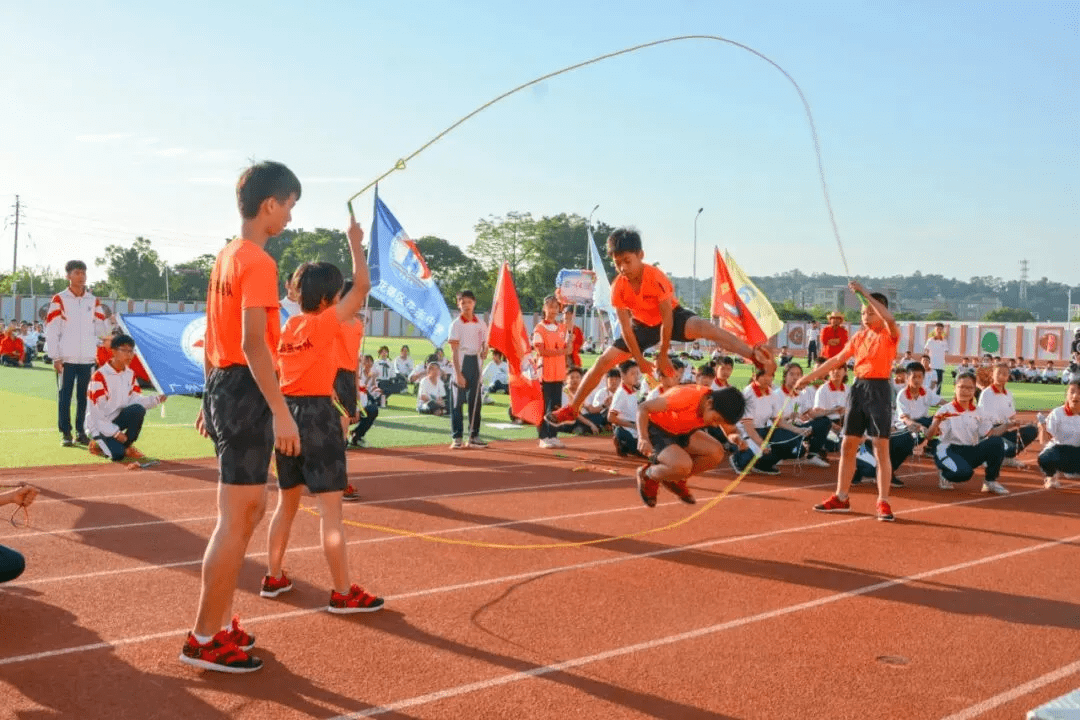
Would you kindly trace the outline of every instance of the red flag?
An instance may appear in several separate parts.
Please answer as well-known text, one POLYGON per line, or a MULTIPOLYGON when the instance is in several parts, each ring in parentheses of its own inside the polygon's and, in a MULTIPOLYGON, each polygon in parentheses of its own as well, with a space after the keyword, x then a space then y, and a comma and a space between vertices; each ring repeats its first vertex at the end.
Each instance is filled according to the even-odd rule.
POLYGON ((736 290, 733 280, 720 251, 716 247, 712 297, 711 317, 721 319, 721 327, 752 346, 765 342, 767 338, 754 316, 736 290))
POLYGON ((523 373, 523 367, 531 364, 529 358, 533 349, 525 327, 518 298, 508 266, 505 262, 500 271, 495 293, 488 338, 488 346, 505 354, 508 366, 511 410, 514 416, 534 425, 541 424, 544 413, 544 405, 541 385, 534 372, 530 377, 523 373))

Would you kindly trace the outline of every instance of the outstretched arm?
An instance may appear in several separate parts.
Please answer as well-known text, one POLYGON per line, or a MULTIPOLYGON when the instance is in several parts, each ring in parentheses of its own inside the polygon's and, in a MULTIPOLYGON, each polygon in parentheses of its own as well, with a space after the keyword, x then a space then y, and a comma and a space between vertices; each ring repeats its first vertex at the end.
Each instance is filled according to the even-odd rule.
POLYGON ((342 297, 336 307, 336 313, 340 322, 348 322, 363 305, 371 286, 367 264, 362 245, 364 234, 363 230, 356 222, 355 217, 352 217, 347 233, 353 265, 353 286, 347 295, 342 297))

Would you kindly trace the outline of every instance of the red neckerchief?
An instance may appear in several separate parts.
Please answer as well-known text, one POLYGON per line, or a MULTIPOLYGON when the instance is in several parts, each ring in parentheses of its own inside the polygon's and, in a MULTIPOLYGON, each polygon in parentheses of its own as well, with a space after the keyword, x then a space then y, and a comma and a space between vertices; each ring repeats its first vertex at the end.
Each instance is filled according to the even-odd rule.
POLYGON ((789 390, 786 386, 782 386, 782 391, 783 389, 784 394, 790 397, 798 397, 799 393, 794 392, 794 390, 789 390))
MULTIPOLYGON (((907 399, 912 400, 917 399, 910 394, 910 388, 905 388, 905 395, 907 399)), ((918 395, 915 397, 922 397, 926 395, 926 390, 920 386, 918 395)))
POLYGON ((478 317, 474 313, 471 317, 471 319, 466 319, 463 314, 459 315, 459 319, 464 323, 470 323, 479 321, 478 317))
POLYGON ((755 380, 750 384, 756 396, 760 398, 768 395, 769 393, 761 388, 757 382, 755 380))
POLYGON ((1003 386, 999 389, 997 385, 991 384, 990 389, 996 394, 1005 394, 1006 391, 1003 386))
POLYGON ((728 386, 728 382, 726 380, 718 379, 720 378, 715 378, 713 382, 719 387, 723 388, 728 386))
POLYGON ((622 387, 624 391, 628 394, 633 395, 635 392, 635 390, 629 387, 622 383, 622 387))
POLYGON ((1065 415, 1071 417, 1077 414, 1072 411, 1071 411, 1068 405, 1063 405, 1062 408, 1063 410, 1065 415))
POLYGON ((842 383, 838 389, 830 380, 828 384, 830 391, 835 392, 843 392, 845 388, 842 383))
POLYGON ((958 400, 954 400, 952 404, 954 408, 958 413, 962 413, 968 411, 973 411, 977 409, 973 402, 968 404, 970 405, 966 408, 960 405, 958 400))

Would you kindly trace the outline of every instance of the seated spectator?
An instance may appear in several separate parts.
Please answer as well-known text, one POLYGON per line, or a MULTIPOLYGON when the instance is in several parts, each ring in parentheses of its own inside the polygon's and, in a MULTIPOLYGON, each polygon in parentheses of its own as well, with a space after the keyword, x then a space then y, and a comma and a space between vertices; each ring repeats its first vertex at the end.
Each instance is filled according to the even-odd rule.
POLYGON ((26 351, 24 343, 19 333, 17 321, 12 320, 4 329, 0 339, 0 363, 6 366, 17 367, 27 367, 31 364, 26 360, 26 351))
POLYGON ((1044 488, 1055 489, 1062 487, 1057 477, 1058 473, 1074 475, 1080 473, 1080 378, 1070 383, 1067 387, 1064 404, 1050 412, 1045 422, 1045 431, 1048 438, 1044 448, 1038 457, 1038 464, 1044 475, 1044 488))
POLYGON ((504 356, 499 350, 492 350, 492 359, 483 369, 481 378, 482 386, 487 394, 509 393, 509 384, 508 365, 504 356))
POLYGON ((376 380, 381 396, 381 406, 385 408, 389 396, 395 394, 403 392, 407 389, 407 379, 399 378, 395 368, 394 362, 390 359, 388 346, 384 345, 378 349, 378 359, 374 361, 373 368, 376 380))
POLYGON ((1047 361, 1046 365, 1040 375, 1041 382, 1045 384, 1056 384, 1060 382, 1060 375, 1059 371, 1055 369, 1053 361, 1047 361))
POLYGON ((23 321, 20 329, 25 351, 25 361, 28 365, 34 360, 39 352, 38 345, 40 335, 29 322, 23 321))
POLYGON ((1005 457, 1003 464, 1012 468, 1025 469, 1027 465, 1017 459, 1017 455, 1034 442, 1038 434, 1038 429, 1034 424, 1021 425, 1017 420, 1014 398, 1010 390, 1006 386, 1009 376, 1008 364, 999 363, 993 373, 993 382, 981 395, 977 405, 996 427, 1008 425, 1010 429, 1001 434, 1005 447, 1005 457))
POLYGON ((718 390, 730 386, 730 378, 734 370, 734 361, 731 357, 721 355, 713 364, 715 368, 715 377, 713 390, 718 390))
POLYGON ((828 451, 828 434, 831 429, 832 424, 824 409, 814 408, 816 391, 812 386, 808 386, 799 393, 794 392, 795 384, 802 378, 804 371, 800 364, 792 362, 785 368, 781 389, 782 394, 781 399, 788 407, 784 417, 793 426, 801 431, 808 431, 806 436, 807 451, 804 458, 808 464, 818 467, 828 467, 827 455, 828 451))
POLYGON ((441 377, 440 367, 437 362, 428 363, 426 375, 418 382, 417 401, 417 412, 421 414, 430 414, 440 416, 447 414, 447 388, 441 377))
MULTIPOLYGON (((583 369, 577 366, 571 366, 567 368, 562 397, 562 406, 569 405, 580 384, 584 374, 583 369)), ((585 413, 579 412, 576 421, 571 430, 576 435, 599 434, 600 429, 585 413)))
POLYGON ((1080 378, 1080 352, 1075 352, 1072 357, 1072 360, 1062 372, 1061 379, 1063 384, 1068 384, 1080 378))
POLYGON ((95 370, 90 379, 87 394, 88 400, 85 423, 86 431, 91 440, 88 446, 91 454, 105 457, 115 462, 128 458, 138 461, 146 456, 133 446, 140 434, 146 411, 167 401, 165 395, 143 397, 138 381, 130 367, 134 355, 135 341, 129 336, 121 334, 113 337, 110 344, 113 355, 106 364, 95 370))
MULTIPOLYGON (((823 415, 829 418, 831 425, 831 431, 839 438, 846 409, 849 390, 845 385, 846 373, 844 367, 838 367, 829 372, 828 381, 817 389, 814 402, 814 408, 824 410, 823 415)), ((830 448, 830 452, 839 449, 838 445, 834 448, 830 448)))
MULTIPOLYGON (((657 377, 653 386, 645 394, 644 400, 650 400, 673 387, 679 385, 685 368, 681 360, 677 357, 671 359, 672 366, 675 372, 672 377, 661 375, 657 369, 657 377)), ((643 385, 642 389, 644 392, 645 388, 643 385)))
POLYGON ((594 425, 601 430, 608 428, 608 414, 613 396, 618 387, 621 380, 621 374, 618 368, 612 368, 606 375, 604 384, 597 388, 583 405, 584 416, 594 425))
POLYGON ((952 370, 952 377, 955 379, 958 374, 969 372, 973 372, 974 368, 969 357, 963 357, 960 364, 952 370))
POLYGON ((377 384, 377 376, 374 368, 375 362, 373 356, 369 355, 364 355, 363 362, 358 370, 357 379, 358 390, 357 401, 359 420, 350 435, 350 446, 361 448, 367 447, 365 438, 367 433, 373 425, 378 416, 382 396, 377 384))
POLYGON ((939 488, 946 490, 953 490, 954 484, 970 480, 979 466, 985 465, 985 479, 982 490, 1005 496, 1009 492, 998 480, 1005 455, 1005 446, 1001 436, 1008 429, 1012 429, 1007 425, 995 426, 985 410, 976 406, 974 400, 977 379, 971 374, 957 375, 953 401, 939 408, 927 433, 928 438, 940 437, 938 448, 934 455, 934 460, 939 470, 939 488))
POLYGON ((445 357, 445 354, 442 348, 437 348, 434 354, 436 362, 440 365, 440 370, 445 382, 450 382, 454 374, 454 370, 452 362, 445 357))
POLYGON ((642 457, 637 448, 638 436, 636 421, 638 404, 638 386, 640 382, 640 370, 635 360, 631 359, 619 364, 620 383, 613 396, 608 414, 608 419, 614 431, 613 440, 616 452, 621 457, 631 456, 642 457))
POLYGON ((695 360, 699 360, 703 359, 704 355, 702 350, 698 341, 693 341, 690 349, 688 352, 690 359, 695 360))
POLYGON ((914 356, 910 350, 905 352, 900 361, 900 365, 906 366, 915 360, 914 356))
POLYGON ((715 383, 716 375, 715 367, 710 363, 705 363, 697 368, 695 372, 695 383, 704 387, 711 387, 715 383))
POLYGON ((810 428, 799 428, 792 425, 787 418, 775 419, 783 403, 783 393, 772 389, 773 376, 761 368, 755 368, 754 380, 744 389, 743 394, 746 404, 743 417, 739 424, 747 448, 731 455, 730 462, 736 473, 741 473, 754 457, 758 458, 751 471, 755 473, 769 475, 779 475, 780 471, 775 467, 781 460, 802 458, 805 453, 804 441, 811 433, 810 428), (772 435, 768 444, 763 440, 772 429, 772 435))
POLYGON ((1011 359, 1007 361, 1007 365, 1009 372, 1009 380, 1012 382, 1019 382, 1026 381, 1026 368, 1022 362, 1018 365, 1015 359, 1011 359))
MULTIPOLYGON (((20 553, 10 548, 0 545, 0 583, 8 582, 19 577, 25 569, 25 559, 20 553)), ((38 489, 28 485, 20 485, 19 487, 0 490, 0 507, 12 504, 19 506, 25 509, 31 505, 38 494, 38 489)))
POLYGON ((1023 382, 1036 383, 1041 382, 1041 375, 1036 365, 1036 361, 1032 358, 1023 370, 1023 382))
POLYGON ((396 375, 400 380, 398 382, 403 382, 406 389, 414 370, 414 362, 411 357, 410 353, 410 349, 408 345, 402 345, 399 356, 394 361, 394 367, 396 375))
POLYGON ((779 366, 781 367, 785 366, 790 363, 793 357, 785 344, 780 350, 779 359, 779 366))

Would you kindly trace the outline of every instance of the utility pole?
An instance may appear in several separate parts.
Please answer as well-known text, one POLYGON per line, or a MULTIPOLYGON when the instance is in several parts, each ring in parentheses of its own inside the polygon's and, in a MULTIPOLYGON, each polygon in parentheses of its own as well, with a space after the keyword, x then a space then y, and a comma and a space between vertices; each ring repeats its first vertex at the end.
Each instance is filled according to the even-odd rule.
MULTIPOLYGON (((164 265, 164 274, 165 284, 166 300, 167 306, 170 301, 169 282, 169 267, 166 262, 164 265)), ((168 312, 168 308, 166 308, 166 312, 168 312)))
POLYGON ((17 261, 18 233, 19 227, 20 205, 19 196, 16 194, 14 232, 13 266, 12 277, 12 284, 13 298, 17 293, 17 281, 16 277, 17 261))
POLYGON ((1023 308, 1027 303, 1028 275, 1029 264, 1028 260, 1024 259, 1020 261, 1019 307, 1023 308))

